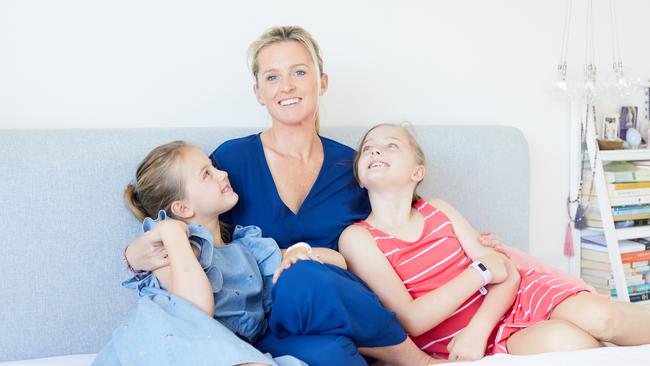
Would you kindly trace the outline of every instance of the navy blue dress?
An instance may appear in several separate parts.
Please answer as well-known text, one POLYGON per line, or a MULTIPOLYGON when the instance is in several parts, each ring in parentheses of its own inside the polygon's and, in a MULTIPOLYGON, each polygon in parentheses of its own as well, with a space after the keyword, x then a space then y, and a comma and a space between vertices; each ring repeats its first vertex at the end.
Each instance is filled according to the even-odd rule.
MULTIPOLYGON (((357 351, 357 347, 377 347, 399 344, 407 338, 394 313, 383 308, 379 300, 357 276, 338 267, 302 260, 283 273, 273 290, 274 303, 269 317, 268 330, 256 343, 256 347, 275 356, 290 355, 297 357, 311 365, 368 365, 357 351)), ((256 134, 228 141, 219 146, 210 156, 215 167, 228 172, 231 184, 240 197, 238 204, 229 212, 220 217, 224 222, 234 225, 255 225, 261 228, 265 236, 274 238, 281 248, 286 248, 297 242, 304 241, 315 247, 338 249, 338 237, 348 225, 367 217, 370 211, 367 194, 355 183, 352 170, 354 150, 332 140, 321 137, 324 153, 324 161, 314 185, 296 214, 283 203, 278 193, 265 157, 260 135, 256 134)))

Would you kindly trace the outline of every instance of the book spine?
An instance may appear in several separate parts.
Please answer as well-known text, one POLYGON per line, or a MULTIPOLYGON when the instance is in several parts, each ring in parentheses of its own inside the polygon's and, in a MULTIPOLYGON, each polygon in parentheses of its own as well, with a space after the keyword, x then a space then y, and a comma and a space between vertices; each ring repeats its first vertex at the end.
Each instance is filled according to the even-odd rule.
POLYGON ((630 302, 638 302, 643 301, 650 300, 650 292, 642 292, 644 293, 633 294, 629 296, 630 300, 630 302))

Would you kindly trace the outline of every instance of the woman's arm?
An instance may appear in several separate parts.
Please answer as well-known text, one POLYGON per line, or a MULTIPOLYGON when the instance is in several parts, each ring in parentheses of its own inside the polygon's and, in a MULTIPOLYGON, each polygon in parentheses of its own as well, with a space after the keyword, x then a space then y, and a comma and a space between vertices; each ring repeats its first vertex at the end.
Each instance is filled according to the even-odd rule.
POLYGON ((214 296, 211 285, 203 269, 198 261, 192 245, 189 243, 187 225, 179 220, 168 219, 157 223, 153 230, 149 231, 152 238, 162 242, 167 250, 170 265, 154 271, 154 273, 164 287, 172 293, 192 303, 212 318, 214 314, 214 296))
MULTIPOLYGON (((446 319, 483 285, 483 277, 473 268, 469 268, 443 286, 414 300, 406 289, 403 283, 381 251, 377 247, 375 241, 368 231, 358 225, 352 225, 345 229, 339 240, 339 250, 346 260, 351 271, 358 275, 379 297, 382 303, 390 310, 395 312, 401 323, 409 334, 417 336, 431 329, 446 319)), ((500 271, 505 272, 502 261, 494 257, 487 257, 484 263, 497 277, 504 275, 499 273, 499 266, 503 267, 500 271)))
POLYGON ((276 283, 282 272, 287 269, 300 260, 313 260, 322 263, 332 264, 341 268, 347 269, 347 265, 343 256, 337 251, 327 248, 315 248, 307 249, 306 247, 298 246, 287 249, 281 249, 282 257, 282 261, 279 267, 276 271, 273 277, 273 283, 276 283))

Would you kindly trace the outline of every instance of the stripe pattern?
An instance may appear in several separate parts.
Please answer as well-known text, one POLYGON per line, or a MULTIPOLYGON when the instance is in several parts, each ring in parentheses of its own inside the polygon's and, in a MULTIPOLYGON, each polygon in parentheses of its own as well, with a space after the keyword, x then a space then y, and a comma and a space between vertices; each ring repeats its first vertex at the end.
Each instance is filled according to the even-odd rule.
MULTIPOLYGON (((463 250, 454 232, 449 218, 441 211, 422 199, 413 205, 424 218, 423 229, 419 239, 414 242, 408 242, 394 237, 372 226, 364 220, 357 223, 371 233, 378 246, 403 282, 405 287, 413 298, 417 298, 443 285, 469 267, 472 263, 463 250)), ((568 297, 587 289, 576 284, 563 281, 549 274, 540 273, 528 268, 520 268, 521 281, 516 299, 512 307, 506 312, 488 340, 486 355, 498 353, 507 353, 506 341, 512 334, 521 329, 548 319, 555 306, 568 297)), ((447 345, 469 322, 483 302, 484 297, 477 291, 444 321, 432 329, 419 336, 412 337, 413 341, 423 350, 437 357, 448 358, 447 345)))

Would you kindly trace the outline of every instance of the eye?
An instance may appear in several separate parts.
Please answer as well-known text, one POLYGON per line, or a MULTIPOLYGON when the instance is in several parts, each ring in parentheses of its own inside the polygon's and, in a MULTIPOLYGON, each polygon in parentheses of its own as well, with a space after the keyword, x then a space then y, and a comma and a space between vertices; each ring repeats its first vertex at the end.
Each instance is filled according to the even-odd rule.
POLYGON ((203 177, 202 178, 204 179, 208 177, 209 175, 210 177, 211 172, 210 174, 210 170, 205 170, 203 174, 203 177))
POLYGON ((266 75, 266 80, 269 81, 274 81, 278 78, 277 75, 268 75, 267 77, 266 75))
POLYGON ((302 76, 306 75, 306 71, 302 70, 297 70, 296 72, 295 70, 295 75, 298 76, 302 76))
POLYGON ((399 148, 399 146, 395 143, 388 143, 387 146, 388 148, 395 149, 399 148))
POLYGON ((372 147, 369 145, 364 145, 361 150, 361 152, 366 152, 372 147))

